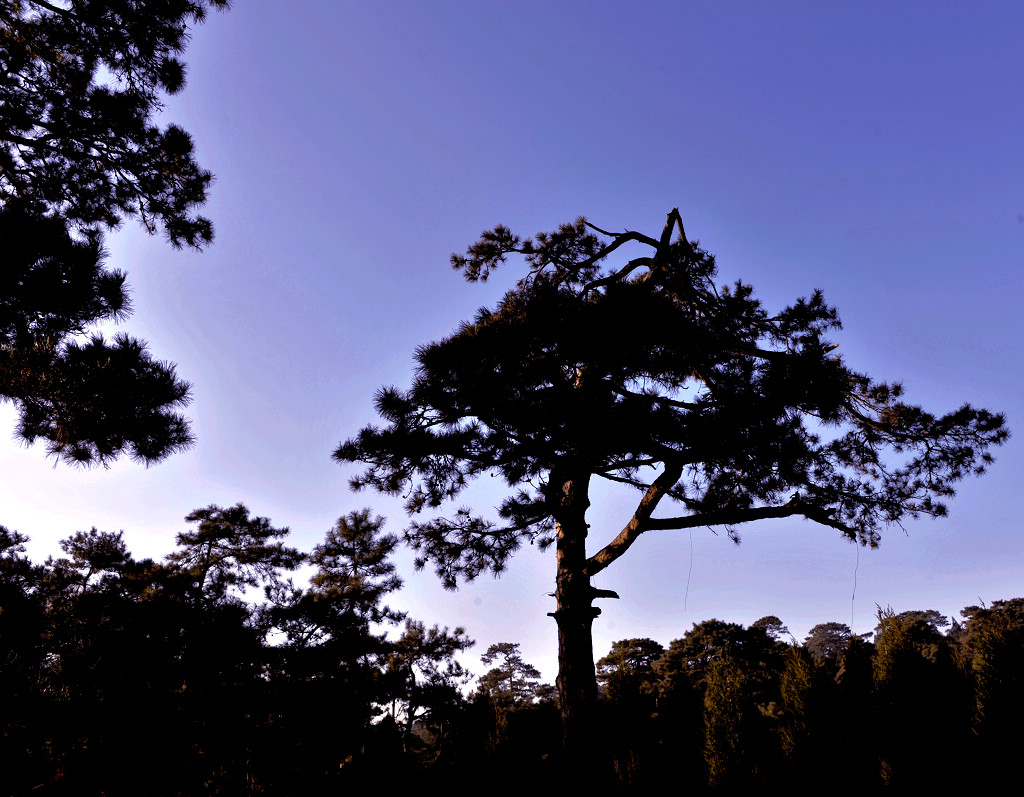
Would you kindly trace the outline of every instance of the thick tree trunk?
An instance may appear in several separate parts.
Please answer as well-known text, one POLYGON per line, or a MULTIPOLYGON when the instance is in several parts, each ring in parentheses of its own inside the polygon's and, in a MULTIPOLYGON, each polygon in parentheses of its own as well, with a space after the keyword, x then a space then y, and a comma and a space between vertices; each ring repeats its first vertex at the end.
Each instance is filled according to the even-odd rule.
POLYGON ((556 516, 557 528, 557 610, 551 614, 557 622, 559 643, 559 672, 557 680, 563 729, 563 745, 569 770, 581 775, 601 768, 593 766, 602 759, 597 728, 597 689, 592 638, 592 622, 601 611, 592 605, 594 595, 589 578, 585 573, 587 524, 584 516, 589 503, 588 495, 589 475, 585 474, 576 478, 564 478, 554 485, 560 506, 556 516))
POLYGON ((559 645, 558 650, 559 664, 558 687, 563 725, 563 744, 566 752, 571 758, 581 754, 590 746, 597 695, 592 636, 592 623, 599 610, 593 607, 589 587, 589 580, 582 572, 582 567, 562 560, 575 557, 564 556, 560 547, 558 573, 557 610, 554 614, 558 627, 559 645))

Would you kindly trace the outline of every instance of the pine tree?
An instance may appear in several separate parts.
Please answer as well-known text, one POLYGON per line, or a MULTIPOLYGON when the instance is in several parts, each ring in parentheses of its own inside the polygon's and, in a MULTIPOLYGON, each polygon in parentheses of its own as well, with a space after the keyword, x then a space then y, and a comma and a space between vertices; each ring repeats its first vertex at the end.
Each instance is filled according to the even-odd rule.
POLYGON ((523 660, 519 650, 519 644, 505 642, 490 645, 486 652, 481 655, 481 661, 486 665, 498 664, 479 678, 478 688, 480 692, 488 694, 497 705, 509 707, 522 703, 531 703, 534 698, 534 690, 541 673, 533 666, 523 660))
POLYGON ((879 734, 882 783, 898 792, 910 787, 951 785, 955 774, 937 769, 931 757, 934 751, 948 744, 956 748, 965 744, 970 712, 962 675, 955 666, 950 641, 939 632, 937 626, 947 624, 944 617, 933 610, 896 613, 889 609, 879 608, 875 643, 876 651, 874 671, 875 689, 879 707, 879 734))
POLYGON ((382 534, 384 517, 371 517, 369 508, 352 512, 340 518, 328 532, 324 543, 315 547, 309 558, 310 563, 318 569, 311 578, 312 594, 316 600, 342 616, 356 619, 368 628, 371 623, 396 623, 405 618, 403 614, 381 603, 386 595, 402 588, 402 580, 396 575, 396 567, 389 557, 400 542, 394 534, 382 534))
POLYGON ((960 634, 960 657, 965 673, 974 687, 973 730, 977 745, 977 764, 974 770, 975 782, 996 788, 1015 774, 1018 752, 1024 739, 1020 719, 1024 706, 1024 598, 994 601, 991 606, 967 606, 961 613, 966 619, 960 634))
POLYGON ((296 588, 290 581, 270 583, 267 593, 270 602, 262 607, 259 620, 267 640, 275 640, 272 677, 275 713, 271 737, 280 734, 280 743, 294 749, 287 767, 280 762, 282 780, 298 791, 315 791, 338 779, 341 764, 359 759, 380 706, 405 697, 405 693, 394 696, 394 679, 382 676, 393 648, 382 625, 398 623, 406 616, 383 603, 390 594, 403 586, 390 557, 399 540, 393 535, 383 533, 384 519, 363 508, 338 518, 306 560, 315 568, 308 589, 296 588), (324 706, 331 706, 333 720, 323 723, 324 706), (295 781, 295 771, 302 772, 308 780, 295 781))
POLYGON ((812 628, 804 641, 803 646, 810 654, 818 665, 827 664, 832 667, 833 671, 837 669, 854 635, 848 625, 836 622, 819 623, 812 628))
POLYGON ((421 716, 428 716, 433 708, 443 709, 457 697, 459 688, 468 680, 468 674, 454 656, 476 644, 460 626, 452 630, 435 625, 428 629, 422 622, 407 618, 404 633, 391 646, 387 656, 385 677, 392 684, 387 696, 392 706, 392 717, 396 723, 402 722, 402 738, 404 751, 409 753, 414 723, 421 716))
POLYGON ((418 565, 430 562, 448 588, 488 570, 497 573, 522 544, 555 545, 560 700, 568 753, 587 773, 597 694, 591 632, 595 599, 618 596, 593 587, 590 580, 624 554, 642 533, 724 525, 734 536, 737 525, 767 518, 806 518, 869 546, 877 545, 883 526, 921 515, 941 516, 958 480, 982 471, 991 460, 989 449, 1007 439, 1003 416, 966 405, 942 417, 903 402, 899 384, 877 383, 845 366, 825 335, 839 327, 839 317, 818 291, 771 315, 746 284, 718 287, 714 258, 685 236, 678 211, 673 210, 659 239, 636 232, 607 233, 582 220, 526 240, 499 226, 451 262, 470 281, 484 280, 511 255, 523 256, 528 271, 493 310, 485 308, 451 336, 417 350, 417 376, 409 391, 387 386, 375 396, 384 427, 369 426, 336 449, 335 460, 369 465, 351 484, 405 497, 412 519, 404 537, 419 553, 418 565), (597 479, 636 489, 636 509, 620 529, 588 550, 590 490, 597 479), (465 507, 422 519, 457 498, 472 480, 485 474, 501 477, 509 488, 495 519, 465 507), (601 270, 604 260, 629 244, 645 249, 617 267, 601 270), (663 504, 673 507, 666 516, 654 514, 663 504))
POLYGON ((751 707, 746 695, 746 674, 740 662, 727 649, 711 665, 708 671, 704 702, 705 736, 704 752, 709 784, 713 790, 723 791, 748 787, 754 775, 751 748, 753 743, 748 732, 751 707))
POLYGON ((226 509, 213 505, 191 512, 184 520, 197 524, 196 530, 179 533, 176 538, 179 549, 167 557, 168 563, 190 581, 189 591, 194 600, 208 604, 237 600, 240 593, 249 588, 261 586, 273 587, 280 580, 280 570, 293 570, 305 559, 296 549, 285 546, 279 539, 290 533, 288 528, 274 528, 267 517, 250 517, 248 507, 238 504, 226 509))
POLYGON ((179 57, 188 40, 188 25, 202 20, 208 8, 227 8, 227 0, 74 0, 58 5, 40 0, 5 2, 0 10, 0 37, 5 63, 0 88, 0 202, 15 200, 37 213, 60 216, 79 229, 116 228, 123 217, 136 217, 150 232, 162 227, 173 245, 199 246, 213 239, 210 221, 193 213, 204 201, 213 176, 194 161, 191 137, 175 124, 161 129, 152 122, 162 107, 161 93, 176 94, 185 84, 185 67, 179 57))
POLYGON ((108 340, 97 334, 85 337, 90 327, 102 321, 121 321, 130 309, 123 271, 105 269, 99 233, 93 232, 83 238, 73 237, 62 218, 33 215, 15 207, 0 208, 0 247, 5 253, 4 268, 0 270, 0 398, 15 401, 21 413, 16 435, 28 444, 45 439, 49 454, 70 464, 105 464, 123 454, 150 464, 193 443, 187 420, 178 411, 189 402, 190 385, 176 377, 174 366, 152 359, 142 341, 120 333, 108 340))
POLYGON ((0 247, 5 253, 4 273, 0 277, 0 400, 12 400, 20 409, 19 437, 28 444, 43 438, 51 455, 72 464, 105 464, 125 453, 148 464, 189 446, 193 436, 179 410, 188 403, 189 384, 177 378, 173 366, 150 358, 144 342, 119 334, 110 343, 98 335, 82 341, 85 330, 102 320, 120 320, 130 312, 124 273, 103 268, 102 234, 130 216, 152 233, 162 228, 172 245, 200 248, 212 240, 212 224, 195 212, 205 201, 213 176, 195 162, 191 137, 176 124, 161 128, 154 123, 165 93, 174 94, 183 88, 185 68, 179 57, 188 40, 188 25, 202 20, 208 8, 226 8, 227 0, 75 0, 59 3, 22 0, 0 4, 0 247))
MULTIPOLYGON (((656 770, 660 762, 658 731, 661 709, 658 704, 659 686, 654 664, 665 654, 664 648, 656 641, 647 637, 615 641, 609 653, 596 662, 597 678, 603 685, 603 705, 616 774, 620 782, 633 794, 657 782, 656 770)), ((677 750, 672 763, 677 766, 681 761, 677 750)))
POLYGON ((647 638, 615 641, 607 655, 596 662, 597 679, 605 684, 605 695, 609 700, 626 704, 635 704, 641 702, 641 698, 656 695, 657 689, 654 665, 665 653, 664 649, 657 641, 647 638))
POLYGON ((785 665, 780 678, 780 691, 782 714, 779 730, 783 754, 790 763, 792 771, 804 775, 821 772, 825 768, 819 763, 827 749, 827 744, 818 744, 819 720, 823 688, 816 677, 816 669, 811 655, 807 650, 793 646, 786 651, 785 665))

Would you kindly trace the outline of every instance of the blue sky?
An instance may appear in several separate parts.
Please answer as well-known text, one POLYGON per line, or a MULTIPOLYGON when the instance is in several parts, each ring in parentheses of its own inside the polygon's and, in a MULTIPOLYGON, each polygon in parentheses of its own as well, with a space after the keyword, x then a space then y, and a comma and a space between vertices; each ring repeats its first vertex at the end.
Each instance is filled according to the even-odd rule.
MULTIPOLYGON (((448 267, 448 258, 499 222, 528 235, 584 215, 603 228, 659 232, 669 209, 678 206, 689 234, 717 256, 722 282, 748 281, 771 310, 821 287, 844 321, 839 350, 850 365, 879 379, 904 381, 910 400, 942 413, 966 401, 1006 413, 1012 431, 1021 420, 1024 217, 1024 6, 1014 3, 334 2, 246 0, 197 29, 186 57, 189 83, 164 114, 194 134, 201 162, 218 176, 206 213, 216 222, 216 242, 204 253, 174 251, 130 222, 109 238, 110 265, 128 270, 136 313, 124 326, 195 385, 191 415, 199 444, 150 470, 123 461, 106 470, 75 471, 12 443, 0 449, 2 523, 32 537, 31 554, 40 560, 77 529, 121 530, 136 555, 163 556, 192 508, 240 502, 292 530, 292 544, 310 549, 342 513, 370 505, 398 532, 405 520, 399 507, 372 494, 348 492, 349 471, 330 461, 332 448, 373 420, 372 395, 381 384, 409 384, 414 347, 447 334, 481 305, 492 304, 517 275, 511 267, 484 286, 467 284, 448 267)), ((885 534, 879 551, 858 550, 830 530, 797 520, 741 528, 741 546, 709 531, 649 533, 597 581, 620 594, 594 625, 598 657, 617 639, 649 635, 665 644, 708 617, 745 623, 776 613, 800 639, 817 622, 836 620, 870 631, 876 605, 954 613, 967 604, 1024 595, 1024 546, 1017 478, 1024 460, 1018 435, 1002 448, 989 475, 964 484, 946 520, 910 522, 885 534)), ((478 643, 471 660, 495 641, 521 642, 525 657, 554 679, 553 556, 530 549, 520 554, 500 581, 484 578, 451 594, 401 556, 407 586, 394 602, 429 623, 463 624, 478 643)), ((629 512, 620 495, 601 494, 591 513, 594 544, 617 533, 629 512)), ((13 428, 12 411, 1 407, 0 424, 13 428)))

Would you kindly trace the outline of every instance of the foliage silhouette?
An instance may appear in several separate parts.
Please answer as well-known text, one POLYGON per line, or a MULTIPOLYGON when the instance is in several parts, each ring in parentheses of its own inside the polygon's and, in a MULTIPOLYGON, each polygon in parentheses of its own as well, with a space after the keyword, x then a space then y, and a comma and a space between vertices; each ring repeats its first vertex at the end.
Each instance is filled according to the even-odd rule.
POLYGON ((541 673, 532 665, 524 661, 519 651, 519 644, 504 642, 491 645, 481 657, 483 663, 489 665, 498 662, 496 666, 479 678, 478 691, 488 694, 496 704, 508 706, 532 702, 536 695, 534 690, 541 673))
POLYGON ((151 232, 162 229, 172 245, 200 248, 212 240, 212 224, 195 210, 205 202, 213 176, 195 162, 191 137, 176 124, 161 128, 152 121, 162 108, 162 94, 181 91, 186 70, 179 57, 187 41, 189 24, 201 22, 208 8, 227 8, 226 0, 110 1, 84 0, 56 4, 38 0, 25 0, 0 6, 0 45, 4 64, 0 81, 0 243, 7 257, 0 287, 0 400, 13 401, 21 411, 17 437, 29 444, 43 438, 51 455, 70 464, 106 464, 124 453, 148 465, 191 445, 194 438, 179 411, 188 403, 189 385, 176 377, 173 365, 151 359, 143 342, 121 334, 108 343, 99 335, 79 339, 96 322, 121 320, 129 312, 124 273, 103 268, 102 234, 132 216, 151 232))
POLYGON ((0 89, 0 194, 4 204, 15 198, 33 211, 66 219, 74 227, 90 230, 116 227, 125 216, 136 217, 151 233, 161 226, 173 245, 199 246, 212 240, 212 223, 192 211, 204 203, 213 176, 195 163, 190 135, 174 124, 161 129, 151 122, 162 108, 161 92, 176 94, 185 84, 185 65, 178 59, 188 40, 188 24, 202 21, 208 8, 227 8, 227 0, 172 0, 168 2, 83 0, 57 5, 40 0, 6 3, 0 11, 0 34, 6 61, 0 89))
POLYGON ((559 691, 567 749, 584 767, 591 751, 596 690, 591 631, 595 598, 618 596, 592 588, 591 579, 625 553, 643 532, 724 525, 732 536, 739 524, 769 518, 801 517, 835 529, 851 540, 875 546, 885 525, 921 515, 941 516, 958 480, 982 472, 991 459, 989 449, 1007 438, 1003 416, 966 405, 942 417, 903 402, 900 384, 877 383, 845 366, 825 336, 839 326, 839 317, 818 291, 771 315, 742 282, 718 288, 714 258, 686 237, 678 211, 672 210, 659 239, 636 232, 607 233, 581 220, 526 240, 499 225, 451 262, 470 281, 485 280, 513 254, 525 259, 527 272, 493 310, 484 308, 450 337, 418 348, 416 378, 408 391, 386 386, 375 397, 384 427, 368 426, 336 449, 335 460, 369 465, 351 484, 403 497, 412 519, 404 536, 450 588, 487 570, 498 574, 521 544, 557 545, 556 618, 559 636, 559 691), (588 552, 590 489, 594 478, 634 488, 641 497, 620 532, 588 552), (509 489, 494 519, 463 506, 446 515, 432 515, 460 495, 472 479, 488 473, 502 478, 509 489), (630 245, 647 251, 605 270, 604 259, 630 245), (654 516, 662 502, 672 507, 668 516, 654 516))
POLYGON ((176 377, 174 366, 152 359, 142 341, 120 333, 108 341, 97 333, 82 339, 90 326, 102 321, 118 321, 129 313, 124 272, 106 270, 97 232, 80 239, 72 236, 61 218, 38 216, 10 206, 0 209, 0 244, 7 258, 0 279, 0 399, 15 401, 21 413, 16 435, 28 445, 39 439, 46 440, 48 453, 69 464, 106 464, 123 453, 149 464, 190 446, 194 438, 179 410, 189 402, 190 385, 176 377))
MULTIPOLYGON (((307 592, 267 572, 259 577, 270 586, 259 605, 212 587, 227 581, 210 576, 198 600, 195 564, 133 559, 120 532, 78 531, 62 542, 63 555, 36 566, 24 556, 25 536, 0 528, 0 751, 7 763, 4 784, 12 795, 44 792, 92 795, 270 794, 293 795, 372 788, 386 772, 390 788, 435 787, 456 794, 478 792, 482 782, 499 794, 580 783, 578 769, 559 770, 558 706, 547 698, 506 705, 500 713, 486 693, 463 698, 467 675, 454 657, 468 642, 464 633, 409 621, 400 635, 387 636, 370 621, 388 594, 374 589, 346 591, 342 586, 355 569, 336 538, 345 524, 358 543, 348 549, 357 562, 391 544, 377 520, 363 510, 347 515, 328 532, 330 580, 313 577, 307 592), (305 610, 336 601, 336 612, 305 610), (314 622, 324 622, 317 634, 304 632, 314 622)), ((877 648, 852 634, 839 664, 773 638, 781 623, 771 615, 749 626, 705 620, 654 660, 660 645, 650 639, 621 640, 601 662, 605 674, 640 678, 600 704, 614 766, 600 793, 640 794, 667 782, 698 793, 776 789, 868 794, 925 786, 943 792, 979 783, 996 787, 1012 776, 1021 735, 1018 722, 1021 598, 963 610, 966 622, 943 635, 937 612, 888 612, 882 616, 877 648), (936 750, 956 750, 955 767, 937 764, 936 750)), ((517 652, 515 642, 495 646, 493 664, 517 652)), ((383 583, 393 584, 386 557, 375 564, 383 583)), ((237 568, 231 554, 219 566, 237 568)))
POLYGON ((604 683, 606 697, 614 702, 623 699, 631 702, 643 695, 651 695, 656 693, 654 664, 665 654, 664 648, 654 640, 645 638, 622 640, 615 642, 608 654, 596 662, 596 669, 598 680, 604 683))
POLYGON ((879 608, 875 642, 876 652, 874 666, 875 692, 878 704, 880 772, 883 786, 899 791, 920 787, 939 789, 950 784, 952 774, 936 768, 928 754, 946 743, 960 748, 967 744, 970 712, 967 685, 956 665, 950 639, 941 634, 937 628, 949 622, 934 610, 896 613, 889 609, 879 608))
POLYGON ((241 591, 253 587, 274 585, 278 581, 280 569, 292 570, 305 559, 296 549, 287 547, 278 539, 287 535, 290 530, 273 528, 266 517, 250 517, 248 509, 241 503, 226 509, 213 505, 192 512, 185 518, 186 522, 198 524, 196 530, 179 533, 176 538, 179 549, 167 557, 167 562, 189 578, 191 591, 195 599, 211 603, 237 600, 241 591))
POLYGON ((847 624, 835 622, 819 623, 811 628, 803 643, 803 647, 811 654, 818 666, 826 665, 831 668, 834 674, 842 664, 846 653, 854 639, 861 639, 868 638, 872 634, 854 635, 847 624))
POLYGON ((1020 718, 1024 708, 1024 598, 994 601, 991 606, 968 606, 961 612, 966 621, 956 636, 961 663, 973 690, 972 727, 978 746, 977 752, 980 759, 975 782, 995 788, 1015 777, 1016 753, 1022 741, 1020 718))

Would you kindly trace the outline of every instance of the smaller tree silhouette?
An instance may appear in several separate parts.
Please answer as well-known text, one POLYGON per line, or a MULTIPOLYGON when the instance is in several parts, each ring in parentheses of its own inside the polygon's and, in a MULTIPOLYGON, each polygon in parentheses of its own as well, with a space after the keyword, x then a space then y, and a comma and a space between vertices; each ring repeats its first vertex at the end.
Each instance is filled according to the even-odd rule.
POLYGON ((274 528, 267 517, 250 517, 248 508, 240 503, 226 509, 213 505, 192 512, 184 518, 188 522, 198 524, 196 530, 179 533, 176 538, 179 549, 167 557, 167 563, 191 580, 191 595, 206 602, 222 602, 247 589, 264 585, 273 585, 280 580, 280 570, 292 570, 306 558, 296 549, 285 546, 279 539, 290 533, 288 528, 274 528), (229 596, 231 589, 237 594, 229 596))
POLYGON ((532 702, 536 696, 536 686, 541 674, 534 666, 524 661, 519 652, 520 644, 504 642, 491 645, 481 657, 483 664, 498 664, 479 678, 478 691, 489 695, 497 705, 512 706, 532 702))

